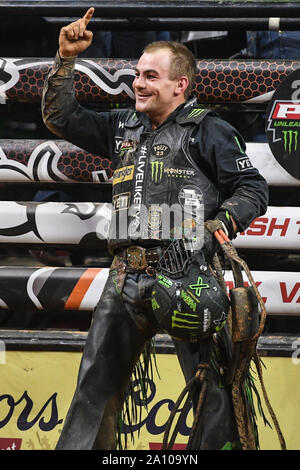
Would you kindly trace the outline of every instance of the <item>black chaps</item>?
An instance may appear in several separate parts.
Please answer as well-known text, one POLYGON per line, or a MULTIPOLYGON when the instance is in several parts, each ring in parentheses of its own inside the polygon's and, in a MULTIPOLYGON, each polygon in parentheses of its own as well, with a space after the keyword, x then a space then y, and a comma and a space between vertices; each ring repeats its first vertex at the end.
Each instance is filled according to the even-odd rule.
MULTIPOLYGON (((114 269, 113 263, 101 297, 95 310, 89 331, 79 370, 76 390, 68 412, 61 435, 55 450, 115 450, 117 417, 122 406, 124 394, 130 379, 132 371, 146 344, 158 331, 152 314, 151 293, 156 279, 144 273, 120 273, 120 269, 114 269)), ((210 367, 207 378, 208 386, 203 409, 194 440, 193 448, 215 450, 238 441, 231 399, 230 388, 223 386, 218 363, 214 362, 214 367, 210 367)), ((206 342, 192 343, 173 339, 181 367, 186 381, 193 377, 198 365, 206 354, 206 342)), ((197 392, 193 402, 197 403, 197 392)))

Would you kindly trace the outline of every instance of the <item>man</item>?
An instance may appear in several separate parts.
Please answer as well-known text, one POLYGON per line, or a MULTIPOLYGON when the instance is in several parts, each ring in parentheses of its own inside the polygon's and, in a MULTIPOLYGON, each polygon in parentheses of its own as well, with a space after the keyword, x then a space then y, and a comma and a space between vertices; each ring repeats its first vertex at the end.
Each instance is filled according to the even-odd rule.
MULTIPOLYGON (((133 368, 146 344, 162 327, 165 320, 171 326, 164 328, 173 336, 181 366, 187 381, 192 378, 200 361, 214 362, 208 373, 210 385, 205 398, 205 404, 193 446, 198 449, 218 449, 239 444, 229 391, 222 382, 222 365, 210 335, 202 341, 194 324, 180 317, 180 288, 177 308, 160 316, 158 303, 153 294, 159 287, 156 276, 161 258, 165 259, 171 240, 184 238, 186 224, 192 227, 201 211, 205 220, 217 218, 231 239, 239 231, 245 230, 252 220, 265 212, 268 200, 266 182, 252 166, 244 152, 245 146, 241 137, 232 127, 207 110, 198 107, 195 99, 188 99, 195 77, 195 61, 190 51, 181 44, 166 42, 153 43, 147 46, 137 65, 133 87, 136 99, 135 109, 99 113, 85 109, 74 99, 73 78, 76 56, 91 44, 93 34, 86 28, 95 10, 91 7, 81 19, 61 29, 59 40, 59 50, 45 85, 42 107, 44 122, 53 133, 95 154, 110 155, 115 168, 113 183, 113 206, 109 244, 110 251, 115 255, 107 282, 92 321, 81 363, 76 391, 56 449, 114 449, 115 443, 116 421, 133 368), (164 214, 161 210, 164 204, 168 207, 187 208, 188 215, 181 225, 169 221, 169 233, 161 231, 164 214), (241 158, 248 161, 247 170, 238 165, 241 158), (183 330, 191 335, 182 340, 183 330), (181 235, 177 236, 178 229, 182 229, 181 235)), ((215 248, 213 237, 206 230, 204 250, 195 250, 195 257, 201 256, 202 262, 196 269, 203 269, 203 274, 194 285, 190 283, 189 303, 196 311, 212 285, 202 283, 215 248)), ((226 313, 227 304, 218 286, 212 288, 219 296, 216 304, 222 315, 226 313)), ((215 330, 214 341, 223 344, 223 321, 215 330)), ((206 308, 206 323, 212 324, 209 308, 206 308)), ((178 285, 169 278, 160 284, 178 285)), ((205 325, 192 313, 197 325, 205 325)), ((198 234, 197 230, 190 237, 193 243, 198 234)), ((189 251, 176 253, 183 257, 189 251)))

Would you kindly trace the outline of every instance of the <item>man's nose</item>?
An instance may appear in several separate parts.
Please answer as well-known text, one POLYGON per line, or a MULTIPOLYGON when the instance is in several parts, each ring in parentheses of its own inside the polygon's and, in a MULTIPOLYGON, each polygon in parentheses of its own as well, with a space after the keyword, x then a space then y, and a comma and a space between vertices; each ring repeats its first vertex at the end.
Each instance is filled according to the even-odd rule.
POLYGON ((145 86, 145 79, 140 75, 141 76, 136 76, 134 82, 134 86, 137 88, 144 88, 145 86))

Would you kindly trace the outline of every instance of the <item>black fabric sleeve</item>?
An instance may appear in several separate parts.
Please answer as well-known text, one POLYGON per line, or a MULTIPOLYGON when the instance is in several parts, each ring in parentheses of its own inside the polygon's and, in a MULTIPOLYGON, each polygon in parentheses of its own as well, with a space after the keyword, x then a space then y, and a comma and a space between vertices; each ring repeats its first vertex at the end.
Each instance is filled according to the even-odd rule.
POLYGON ((76 58, 70 58, 62 59, 57 52, 52 68, 47 77, 45 82, 42 99, 42 114, 44 122, 50 131, 59 137, 64 139, 91 153, 108 157, 112 155, 114 143, 114 130, 118 116, 118 112, 98 112, 94 110, 90 110, 79 104, 75 95, 73 79, 74 75, 76 58))

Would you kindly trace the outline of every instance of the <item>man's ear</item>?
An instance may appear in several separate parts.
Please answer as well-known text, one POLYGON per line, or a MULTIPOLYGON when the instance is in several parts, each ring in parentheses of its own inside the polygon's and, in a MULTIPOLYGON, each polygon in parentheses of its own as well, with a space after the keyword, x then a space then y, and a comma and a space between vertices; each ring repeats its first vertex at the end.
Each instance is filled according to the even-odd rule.
POLYGON ((189 81, 187 77, 185 76, 181 76, 181 77, 177 79, 177 85, 175 89, 175 94, 177 95, 184 94, 189 84, 189 81))

